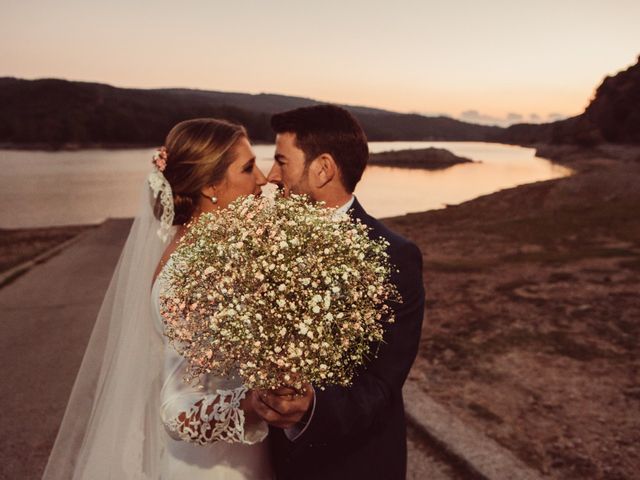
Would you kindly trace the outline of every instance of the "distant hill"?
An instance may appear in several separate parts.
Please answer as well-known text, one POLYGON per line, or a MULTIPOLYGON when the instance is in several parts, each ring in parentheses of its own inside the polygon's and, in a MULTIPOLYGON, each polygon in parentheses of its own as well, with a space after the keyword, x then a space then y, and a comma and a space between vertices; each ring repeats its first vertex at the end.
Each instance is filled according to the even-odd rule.
POLYGON ((582 114, 568 119, 547 124, 536 125, 530 124, 518 124, 510 126, 496 136, 495 140, 507 143, 524 144, 544 143, 557 144, 575 144, 590 146, 605 142, 612 143, 640 144, 640 56, 636 64, 613 76, 607 76, 596 90, 594 97, 582 114))
MULTIPOLYGON (((28 80, 0 77, 0 145, 33 148, 66 148, 94 146, 112 147, 123 146, 144 146, 161 144, 170 128, 181 120, 199 117, 221 117, 244 124, 255 142, 271 142, 275 138, 268 121, 272 113, 289 109, 322 103, 312 99, 270 94, 251 94, 182 89, 125 89, 103 84, 50 79, 28 80)), ((377 109, 358 106, 345 106, 360 120, 370 140, 488 140, 501 132, 500 128, 466 123, 446 117, 429 117, 413 114, 403 114, 377 109)))

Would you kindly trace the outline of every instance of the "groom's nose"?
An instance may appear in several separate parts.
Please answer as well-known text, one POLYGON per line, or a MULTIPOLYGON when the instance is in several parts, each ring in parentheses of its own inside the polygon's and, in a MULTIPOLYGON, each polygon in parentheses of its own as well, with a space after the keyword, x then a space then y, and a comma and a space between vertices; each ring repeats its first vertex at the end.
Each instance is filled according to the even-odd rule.
POLYGON ((280 168, 277 162, 274 162, 267 176, 267 181, 271 183, 273 183, 279 186, 281 185, 282 181, 281 169, 280 168))

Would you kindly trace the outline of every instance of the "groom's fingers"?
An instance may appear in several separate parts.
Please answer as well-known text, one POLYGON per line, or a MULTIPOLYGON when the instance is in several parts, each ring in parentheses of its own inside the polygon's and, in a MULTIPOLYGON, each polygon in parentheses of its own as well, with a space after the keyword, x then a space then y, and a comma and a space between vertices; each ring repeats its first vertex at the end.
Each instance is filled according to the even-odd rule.
POLYGON ((262 397, 262 401, 271 408, 276 411, 283 416, 287 416, 293 414, 292 410, 295 410, 295 405, 292 405, 292 397, 287 397, 279 395, 268 394, 262 397))
POLYGON ((267 392, 260 392, 258 395, 261 402, 263 404, 267 407, 272 410, 279 415, 282 416, 286 415, 287 413, 285 408, 281 408, 281 405, 274 399, 280 398, 280 396, 271 394, 267 392))
POLYGON ((272 408, 263 401, 262 398, 258 397, 253 406, 257 414, 265 421, 271 425, 281 428, 289 428, 297 423, 295 420, 283 415, 272 408))
POLYGON ((270 420, 278 419, 282 420, 289 416, 285 408, 281 408, 272 401, 270 396, 267 392, 263 391, 259 391, 257 395, 257 406, 264 415, 269 417, 270 420))
POLYGON ((260 395, 262 401, 272 409, 288 419, 294 420, 294 423, 298 422, 304 415, 310 407, 313 400, 314 393, 312 388, 307 388, 304 395, 292 395, 290 396, 274 394, 270 392, 262 392, 260 395))
POLYGON ((287 387, 285 386, 271 391, 268 393, 273 393, 274 395, 285 396, 289 396, 294 395, 298 393, 296 389, 292 387, 287 387))

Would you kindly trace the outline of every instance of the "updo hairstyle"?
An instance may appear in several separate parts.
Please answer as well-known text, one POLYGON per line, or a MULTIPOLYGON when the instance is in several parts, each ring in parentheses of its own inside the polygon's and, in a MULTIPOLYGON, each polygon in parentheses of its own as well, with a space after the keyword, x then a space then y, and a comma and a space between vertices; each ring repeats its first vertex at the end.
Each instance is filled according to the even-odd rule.
MULTIPOLYGON (((173 127, 167 136, 164 145, 167 151, 166 167, 163 173, 170 185, 172 190, 175 214, 172 225, 184 225, 191 219, 202 195, 201 190, 206 186, 215 184, 221 181, 233 159, 232 148, 238 139, 248 136, 245 127, 223 120, 208 118, 186 120, 173 127)), ((163 208, 158 197, 154 209, 154 214, 159 220, 163 208)))

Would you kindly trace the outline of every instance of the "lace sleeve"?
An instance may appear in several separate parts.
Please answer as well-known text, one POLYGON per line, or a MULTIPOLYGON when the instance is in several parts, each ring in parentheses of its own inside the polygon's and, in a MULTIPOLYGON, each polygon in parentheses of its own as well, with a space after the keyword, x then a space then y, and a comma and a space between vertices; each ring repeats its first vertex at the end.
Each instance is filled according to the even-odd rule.
POLYGON ((160 315, 158 298, 160 290, 167 287, 160 276, 152 290, 153 306, 157 332, 162 336, 164 345, 164 363, 161 396, 160 416, 166 431, 173 439, 204 445, 219 441, 234 443, 254 444, 265 439, 268 433, 268 425, 263 421, 247 423, 240 403, 247 395, 247 390, 239 379, 229 379, 206 375, 201 380, 199 389, 189 385, 182 381, 187 371, 187 361, 169 343, 167 338, 163 335, 163 323, 160 315))
POLYGON ((176 416, 166 419, 165 425, 174 438, 203 445, 222 440, 231 443, 247 443, 244 434, 244 413, 240 406, 240 401, 245 397, 247 390, 244 386, 231 390, 219 390, 215 393, 207 395, 197 401, 186 411, 182 411, 176 416))
POLYGON ((245 398, 248 389, 238 380, 230 380, 212 376, 208 376, 202 380, 202 389, 198 389, 184 383, 183 378, 186 368, 186 360, 182 357, 169 345, 165 345, 165 379, 161 394, 161 417, 167 431, 173 439, 205 445, 218 441, 251 444, 265 440, 269 429, 265 422, 247 424, 240 402, 245 398))

